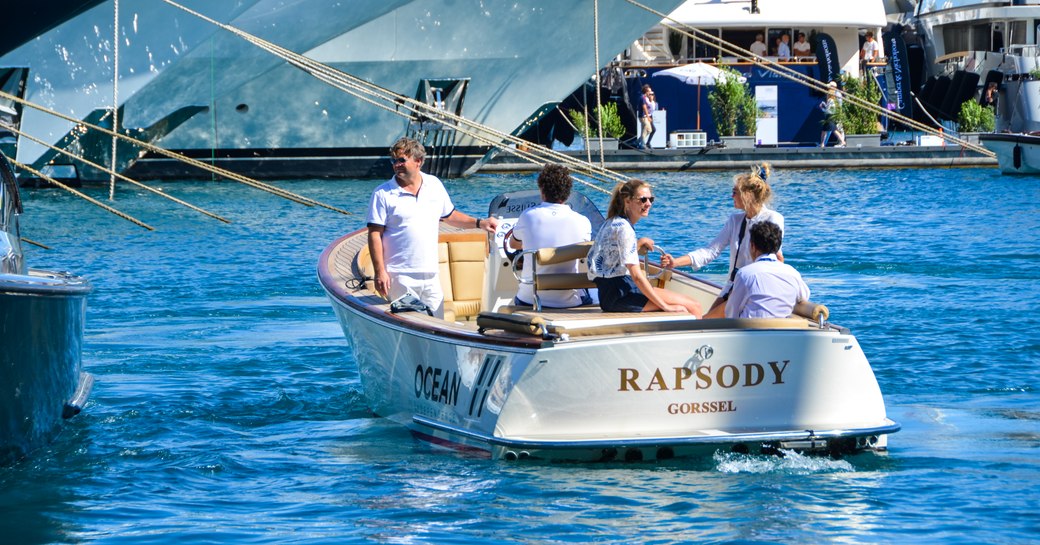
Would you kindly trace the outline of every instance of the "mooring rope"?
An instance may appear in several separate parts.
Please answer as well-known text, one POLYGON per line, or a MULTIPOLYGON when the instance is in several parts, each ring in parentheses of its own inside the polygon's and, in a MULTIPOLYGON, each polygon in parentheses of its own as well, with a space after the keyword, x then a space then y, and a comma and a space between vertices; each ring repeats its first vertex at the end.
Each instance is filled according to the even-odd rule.
POLYGON ((307 206, 318 206, 347 215, 352 215, 350 212, 268 184, 260 182, 216 166, 205 163, 165 149, 150 143, 138 140, 103 127, 94 125, 36 104, 0 90, 0 96, 68 121, 78 126, 95 130, 110 136, 114 135, 120 139, 134 144, 147 150, 219 175, 232 180, 307 206))
POLYGON ((109 174, 113 180, 117 178, 159 196, 225 223, 231 223, 231 221, 223 217, 177 198, 164 192, 132 179, 114 170, 110 170, 101 165, 79 156, 69 151, 47 143, 24 132, 13 127, 8 127, 8 129, 25 138, 41 145, 109 174))
POLYGON ((146 229, 150 231, 155 231, 153 227, 127 214, 101 202, 75 189, 70 187, 39 171, 28 165, 24 164, 12 159, 13 165, 30 173, 60 188, 100 207, 111 213, 146 229))
MULTIPOLYGON (((236 35, 250 43, 273 54, 322 81, 376 107, 406 118, 412 117, 401 112, 401 107, 415 114, 421 114, 431 118, 451 121, 455 130, 493 147, 521 157, 535 164, 546 164, 550 159, 570 166, 575 170, 607 182, 626 181, 627 177, 608 169, 584 162, 567 155, 502 132, 417 100, 388 90, 267 41, 229 25, 222 23, 170 0, 162 0, 168 4, 184 11, 236 35), (503 147, 503 142, 514 144, 519 147, 503 147), (520 146, 529 148, 524 150, 520 146)), ((602 191, 609 191, 594 185, 589 186, 602 191)), ((581 183, 589 183, 576 178, 581 183)))
MULTIPOLYGON (((720 50, 741 60, 752 63, 774 73, 823 93, 829 92, 827 85, 787 67, 759 56, 747 50, 704 31, 688 26, 673 19, 667 14, 658 11, 635 0, 624 0, 629 3, 662 18, 671 23, 661 23, 664 27, 700 42, 709 43, 720 50)), ((900 114, 886 109, 855 96, 844 94, 842 98, 874 113, 893 119, 903 124, 940 137, 991 158, 996 157, 993 152, 981 146, 953 136, 900 114)))

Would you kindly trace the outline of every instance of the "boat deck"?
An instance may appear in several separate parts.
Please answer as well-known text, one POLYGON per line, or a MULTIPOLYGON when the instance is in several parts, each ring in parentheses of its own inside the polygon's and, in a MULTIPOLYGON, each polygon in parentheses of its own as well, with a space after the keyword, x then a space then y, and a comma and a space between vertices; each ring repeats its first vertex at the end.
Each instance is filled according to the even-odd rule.
MULTIPOLYGON (((800 305, 793 317, 774 319, 697 319, 686 313, 670 312, 635 313, 605 313, 597 306, 587 306, 568 309, 547 309, 537 312, 533 308, 502 305, 490 309, 482 302, 480 310, 467 317, 454 320, 441 320, 419 312, 403 312, 395 315, 398 320, 426 329, 454 335, 477 336, 499 340, 512 339, 542 342, 554 340, 613 337, 622 335, 732 329, 817 329, 834 327, 820 324, 820 319, 826 320, 827 314, 825 307, 809 303, 800 305)), ((319 268, 322 283, 341 300, 351 299, 371 314, 382 315, 391 314, 390 302, 375 294, 371 280, 371 265, 367 255, 367 238, 363 230, 342 238, 327 250, 319 268)), ((447 228, 448 234, 460 233, 447 228)))

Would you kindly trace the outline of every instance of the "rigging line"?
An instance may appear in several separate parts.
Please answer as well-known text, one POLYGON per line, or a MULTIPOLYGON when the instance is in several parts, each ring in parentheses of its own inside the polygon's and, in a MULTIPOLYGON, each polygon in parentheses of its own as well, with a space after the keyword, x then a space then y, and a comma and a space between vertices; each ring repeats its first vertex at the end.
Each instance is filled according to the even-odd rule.
POLYGON ((24 170, 60 188, 92 203, 121 218, 131 222, 150 231, 155 231, 153 227, 127 214, 101 202, 77 190, 72 188, 37 170, 28 165, 12 160, 13 165, 24 170))
MULTIPOLYGON (((112 123, 113 129, 118 129, 119 125, 119 117, 118 113, 119 101, 118 85, 119 77, 119 0, 113 0, 114 21, 113 30, 114 34, 113 43, 113 98, 112 123)), ((115 197, 115 192, 116 178, 115 173, 118 157, 117 153, 118 139, 113 136, 112 141, 111 158, 112 156, 109 195, 109 200, 113 201, 115 197)))
POLYGON ((232 180, 276 195, 289 200, 308 206, 318 206, 347 215, 353 215, 349 212, 271 185, 260 182, 216 166, 205 163, 165 149, 150 143, 138 140, 103 127, 84 122, 28 101, 0 90, 0 97, 15 101, 21 104, 68 121, 77 126, 92 129, 107 135, 114 135, 121 139, 132 143, 142 148, 181 162, 191 165, 206 171, 215 173, 232 180))
MULTIPOLYGON (((278 56, 316 78, 369 104, 405 118, 411 118, 400 111, 400 107, 414 114, 435 118, 442 118, 456 122, 454 129, 459 132, 500 150, 529 160, 536 164, 544 164, 549 157, 606 181, 625 180, 623 176, 588 162, 582 162, 572 157, 507 134, 499 132, 491 128, 382 88, 326 66, 273 45, 269 48, 256 40, 244 36, 247 41, 278 56), (502 139, 527 146, 533 151, 524 152, 515 148, 502 146, 502 139), (380 100, 395 104, 395 109, 374 99, 358 94, 375 95, 380 100), (481 131, 495 135, 498 140, 485 136, 481 131), (467 128, 472 126, 477 131, 472 131, 467 128), (274 50, 279 49, 282 53, 274 50)), ((232 32, 238 34, 235 30, 228 29, 232 32)))
POLYGON ((594 177, 606 177, 613 181, 624 181, 627 177, 589 163, 577 166, 581 162, 569 156, 505 133, 445 111, 403 95, 398 94, 309 58, 218 21, 178 4, 172 0, 162 1, 217 26, 283 59, 320 80, 375 106, 399 115, 403 115, 396 109, 359 94, 374 96, 398 107, 404 106, 416 113, 422 112, 432 118, 444 118, 456 123, 456 130, 508 153, 527 158, 535 157, 534 152, 546 157, 552 157, 561 162, 570 164, 594 177), (502 141, 528 145, 533 152, 525 153, 509 147, 502 147, 502 141), (499 141, 492 140, 487 136, 458 129, 460 124, 495 136, 499 141), (357 93, 348 90, 344 86, 354 89, 357 93))
POLYGON ((223 217, 177 198, 164 192, 132 179, 114 170, 109 170, 105 167, 101 165, 79 156, 67 150, 55 146, 13 127, 8 127, 8 129, 25 138, 74 159, 82 162, 94 168, 110 174, 112 179, 118 178, 145 190, 215 219, 225 223, 231 223, 231 221, 223 217))
MULTIPOLYGON (((722 51, 733 55, 744 61, 751 62, 767 70, 822 92, 827 92, 827 88, 820 82, 789 68, 754 54, 747 50, 704 31, 691 27, 674 20, 668 15, 642 4, 635 0, 624 0, 629 3, 641 8, 675 24, 661 23, 667 28, 675 30, 688 37, 714 45, 722 51)), ((894 119, 904 124, 938 136, 989 157, 994 158, 995 154, 982 146, 971 143, 923 124, 896 112, 889 111, 855 96, 847 95, 842 98, 874 113, 894 119)))
POLYGON ((52 250, 52 248, 46 245, 41 243, 24 237, 20 237, 20 240, 27 243, 40 248, 47 250, 52 250))
POLYGON ((599 50, 599 0, 593 0, 593 7, 594 45, 594 80, 596 83, 596 107, 598 136, 600 141, 599 152, 600 164, 602 167, 605 163, 604 157, 603 134, 603 108, 601 96, 602 81, 601 80, 599 50))

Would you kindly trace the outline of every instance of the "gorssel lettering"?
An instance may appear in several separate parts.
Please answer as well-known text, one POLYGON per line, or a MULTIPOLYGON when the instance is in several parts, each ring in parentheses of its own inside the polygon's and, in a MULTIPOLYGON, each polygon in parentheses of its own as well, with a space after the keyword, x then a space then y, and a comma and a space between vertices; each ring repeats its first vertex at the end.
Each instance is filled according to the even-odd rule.
POLYGON ((416 367, 414 382, 414 391, 416 399, 422 399, 454 406, 457 404, 458 396, 461 386, 461 378, 458 373, 434 367, 425 367, 421 364, 416 367))
POLYGON ((736 409, 732 400, 727 400, 723 401, 699 402, 673 403, 668 405, 667 409, 669 414, 675 415, 715 413, 728 412, 735 412, 736 409))
POLYGON ((664 370, 658 368, 649 376, 640 376, 639 370, 632 368, 619 368, 620 385, 618 391, 624 392, 633 391, 656 391, 683 390, 691 386, 696 390, 709 389, 716 385, 721 388, 748 387, 758 386, 768 379, 772 385, 783 384, 783 375, 790 360, 767 362, 765 366, 758 363, 745 363, 741 365, 727 364, 714 368, 708 364, 697 366, 696 371, 687 367, 676 367, 664 370))

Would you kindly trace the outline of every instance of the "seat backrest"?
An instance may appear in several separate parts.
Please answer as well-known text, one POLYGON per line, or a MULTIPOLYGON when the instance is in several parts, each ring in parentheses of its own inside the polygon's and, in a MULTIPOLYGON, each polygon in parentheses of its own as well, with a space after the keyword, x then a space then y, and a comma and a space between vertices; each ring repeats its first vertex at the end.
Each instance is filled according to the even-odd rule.
POLYGON ((441 255, 440 276, 445 296, 445 318, 451 320, 470 319, 476 317, 481 312, 486 280, 485 275, 485 265, 488 254, 488 237, 485 231, 469 230, 464 232, 454 233, 443 233, 440 237, 441 255), (448 315, 453 312, 454 317, 448 315))
POLYGON ((595 288, 595 283, 589 280, 585 272, 571 273, 539 273, 539 267, 585 259, 592 246, 592 241, 587 241, 554 248, 541 248, 530 254, 534 258, 533 277, 533 285, 535 296, 535 308, 541 310, 541 304, 538 292, 542 290, 567 290, 589 288, 595 288))
POLYGON ((554 248, 543 248, 538 250, 535 255, 537 265, 549 265, 566 262, 571 260, 584 259, 587 255, 591 248, 593 243, 590 241, 582 242, 554 248))

